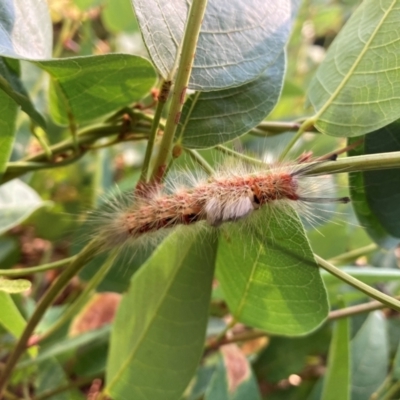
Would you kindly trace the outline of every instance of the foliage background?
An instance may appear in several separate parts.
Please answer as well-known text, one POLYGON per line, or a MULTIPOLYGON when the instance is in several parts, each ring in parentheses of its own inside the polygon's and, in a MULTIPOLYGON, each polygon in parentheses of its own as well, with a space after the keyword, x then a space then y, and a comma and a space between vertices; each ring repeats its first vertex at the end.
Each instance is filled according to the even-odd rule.
MULTIPOLYGON (((142 398, 164 398, 169 391, 173 399, 186 389, 183 399, 322 399, 336 398, 366 399, 378 390, 377 398, 394 398, 399 387, 399 322, 395 311, 366 313, 347 318, 332 311, 328 321, 309 335, 296 338, 268 335, 258 329, 259 314, 233 326, 229 325, 236 295, 222 290, 214 281, 211 294, 203 291, 210 287, 215 258, 217 262, 219 280, 228 280, 243 268, 240 261, 241 247, 236 254, 223 242, 218 251, 203 237, 185 238, 178 250, 172 239, 157 250, 146 264, 147 271, 153 265, 153 273, 138 273, 132 282, 129 277, 142 266, 153 252, 153 247, 138 249, 133 259, 127 255, 101 255, 94 258, 78 277, 74 278, 47 311, 35 332, 44 335, 39 346, 33 346, 15 368, 7 398, 61 399, 84 398, 90 387, 96 392, 96 379, 111 381, 136 343, 139 349, 125 376, 119 376, 120 387, 107 392, 117 398, 131 398, 134 389, 126 383, 141 375, 150 388, 142 398), (152 312, 153 293, 163 293, 170 302, 141 347, 137 337, 152 312), (192 283, 199 296, 212 295, 209 311, 207 301, 174 303, 181 282, 192 283), (175 317, 193 314, 190 327, 181 326, 176 337, 166 331, 162 319, 172 310, 175 317), (144 370, 142 362, 151 359, 154 342, 167 344, 155 374, 144 370), (200 356, 188 346, 192 341, 203 347, 203 328, 207 322, 207 342, 202 362, 193 378, 192 363, 200 356), (236 390, 230 391, 230 372, 243 371, 236 390), (193 275, 179 268, 185 264, 193 266, 193 275), (206 242, 207 249, 197 250, 196 241, 206 242), (66 314, 68 304, 76 304, 73 313, 66 314), (111 322, 120 303, 120 310, 112 328, 111 322), (227 341, 238 343, 220 347, 227 341), (170 371, 169 360, 177 369, 170 371), (222 337, 230 327, 230 336, 222 337), (151 391, 158 387, 158 397, 151 391)), ((49 0, 54 38, 53 57, 98 56, 91 60, 16 62, 11 58, 2 58, 0 73, 12 87, 1 81, 2 137, 0 158, 4 182, 0 190, 0 259, 2 275, 7 276, 5 270, 43 265, 70 257, 81 249, 88 235, 83 223, 85 212, 101 205, 103 196, 114 189, 116 182, 122 191, 133 189, 139 178, 151 121, 146 118, 146 109, 151 110, 154 97, 150 91, 156 84, 156 75, 149 62, 128 55, 133 54, 148 57, 130 1, 49 0), (75 146, 73 135, 77 128, 90 131, 78 144, 83 152, 64 167, 51 168, 44 155, 39 161, 34 155, 66 142, 65 152, 75 146), (98 116, 116 111, 133 102, 142 106, 134 108, 131 120, 138 119, 133 135, 117 136, 124 123, 124 111, 114 116, 118 129, 98 130, 93 123, 104 123, 98 116), (74 102, 69 110, 61 100, 60 91, 70 98, 78 98, 83 91, 93 95, 74 102), (111 76, 110 88, 95 84, 111 76), (33 171, 33 162, 43 162, 39 171, 33 171), (26 113, 18 112, 14 99, 26 113), (125 53, 105 58, 110 53, 125 53), (32 130, 31 119, 38 125, 32 130), (8 90, 16 97, 10 100, 8 90)), ((376 175, 351 174, 350 188, 356 213, 346 205, 336 208, 330 220, 306 231, 313 252, 344 266, 344 270, 363 281, 393 295, 398 292, 398 236, 396 197, 382 198, 382 171, 375 171, 376 175)), ((229 148, 241 147, 252 154, 266 150, 276 156, 296 134, 286 126, 273 136, 268 121, 293 122, 313 113, 311 108, 304 108, 307 90, 332 41, 355 10, 358 1, 308 0, 301 5, 288 43, 286 73, 280 99, 266 121, 261 123, 229 148)), ((0 293, 0 327, 1 338, 0 357, 5 360, 36 304, 57 276, 58 269, 40 273, 19 275, 33 283, 29 290, 10 296, 8 292, 26 290, 26 282, 16 282, 23 287, 0 293)), ((332 309, 345 310, 350 306, 367 302, 367 296, 323 272, 323 277, 332 309)), ((211 116, 200 110, 206 122, 204 126, 186 127, 183 144, 195 149, 211 164, 215 163, 216 150, 200 149, 218 144, 220 137, 207 130, 207 122, 211 116)), ((397 122, 370 134, 362 147, 354 150, 360 154, 396 151, 397 122)), ((345 139, 307 133, 297 142, 291 157, 311 149, 318 156, 345 145, 345 139)), ((45 37, 27 43, 24 50, 33 58, 51 57, 49 53, 34 44, 51 40, 50 32, 39 30, 45 37)), ((256 83, 260 91, 280 92, 278 67, 273 79, 264 78, 256 83)), ((246 98, 240 99, 241 90, 225 89, 237 98, 237 113, 245 112, 246 98)), ((389 189, 396 186, 398 172, 390 169, 385 175, 389 189)), ((173 167, 193 166, 190 156, 184 153, 173 167)), ((334 176, 344 194, 348 185, 346 174, 334 176)), ((40 26, 43 8, 31 9, 33 17, 40 26)), ((230 139, 237 137, 234 125, 226 129, 230 139)), ((272 109, 274 101, 260 96, 266 107, 272 109)), ((260 302, 268 288, 262 287, 255 302, 260 302)), ((202 92, 200 100, 209 101, 209 92, 202 92)), ((274 267, 271 257, 265 257, 269 269, 274 267)), ((300 279, 295 267, 290 276, 300 279)), ((57 161, 64 161, 60 151, 57 161)))

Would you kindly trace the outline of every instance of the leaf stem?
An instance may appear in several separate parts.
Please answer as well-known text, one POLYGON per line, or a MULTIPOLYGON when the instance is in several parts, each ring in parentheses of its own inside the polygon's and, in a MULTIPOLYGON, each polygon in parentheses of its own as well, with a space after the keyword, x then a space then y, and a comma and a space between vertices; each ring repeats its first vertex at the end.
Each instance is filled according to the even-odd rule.
POLYGON ((86 264, 95 254, 99 252, 100 243, 94 238, 79 254, 76 255, 71 263, 54 282, 38 303, 34 312, 28 321, 27 324, 14 349, 10 355, 5 365, 0 378, 0 399, 4 391, 11 376, 13 370, 18 360, 25 350, 29 339, 46 311, 51 305, 59 294, 69 282, 86 264))
POLYGON ((368 296, 373 298, 386 305, 388 307, 400 311, 400 301, 377 290, 353 277, 322 258, 315 254, 314 255, 315 259, 319 266, 346 283, 363 292, 368 296))
POLYGON ((366 246, 350 251, 340 254, 328 260, 328 262, 336 264, 339 263, 345 263, 351 261, 352 261, 358 258, 374 251, 378 249, 378 248, 377 244, 373 243, 366 246))
MULTIPOLYGON (((370 301, 370 302, 347 307, 346 308, 330 311, 328 319, 330 320, 334 320, 348 317, 369 312, 382 309, 388 307, 380 301, 370 301)), ((400 300, 400 296, 396 296, 395 299, 400 300)))
POLYGON ((192 159, 194 161, 209 175, 215 175, 215 171, 207 161, 196 151, 191 149, 185 148, 184 150, 192 159))
POLYGON ((0 269, 0 276, 15 277, 25 276, 31 274, 47 271, 48 270, 60 268, 71 263, 75 257, 75 256, 71 257, 65 258, 64 259, 49 263, 33 267, 28 268, 8 269, 0 269))
MULTIPOLYGON (((102 138, 122 133, 124 125, 112 125, 110 126, 104 126, 88 129, 77 135, 78 144, 80 148, 80 152, 60 161, 48 161, 46 153, 44 151, 32 156, 27 157, 19 161, 7 163, 7 168, 0 183, 4 183, 25 173, 41 169, 61 167, 71 164, 84 155, 86 151, 91 150, 91 144, 102 138)), ((70 138, 50 147, 52 153, 54 157, 58 156, 63 157, 69 152, 75 149, 74 139, 70 138)), ((135 133, 139 134, 142 139, 142 133, 148 133, 148 127, 138 124, 134 128, 135 133)), ((121 142, 125 140, 122 135, 118 141, 121 142)))
POLYGON ((256 126, 257 129, 265 132, 275 134, 282 133, 290 131, 298 131, 302 125, 298 122, 290 122, 270 121, 264 121, 262 122, 256 126))
POLYGON ((400 381, 396 381, 392 386, 391 385, 385 394, 382 398, 382 400, 388 400, 393 399, 393 397, 399 390, 400 392, 400 381))
POLYGON ((237 321, 235 318, 233 318, 218 335, 210 341, 209 342, 205 347, 206 350, 208 350, 220 347, 223 343, 224 345, 228 339, 226 339, 226 335, 228 332, 230 330, 236 325, 237 321))
POLYGON ((168 116, 162 140, 161 140, 159 152, 156 160, 151 179, 153 181, 162 181, 168 160, 170 157, 175 134, 179 121, 192 68, 198 39, 200 32, 201 26, 207 3, 207 0, 197 0, 192 2, 190 7, 183 38, 181 55, 177 54, 180 59, 175 82, 168 116))
POLYGON ((262 166, 268 167, 268 165, 262 161, 257 159, 235 151, 225 146, 221 145, 218 145, 214 147, 214 149, 219 151, 230 156, 237 158, 249 163, 257 165, 262 166))
POLYGON ((55 333, 59 329, 81 309, 87 301, 92 292, 101 282, 109 271, 113 264, 116 258, 119 253, 119 249, 111 252, 107 259, 90 280, 87 284, 85 288, 73 304, 72 304, 63 312, 62 316, 41 335, 37 341, 41 341, 55 333))
POLYGON ((374 154, 340 158, 336 161, 328 162, 324 162, 319 165, 316 165, 308 174, 312 175, 321 174, 347 173, 352 172, 375 170, 395 168, 400 168, 400 150, 395 152, 374 154))
POLYGON ((145 156, 139 180, 139 182, 148 182, 148 175, 149 167, 155 141, 159 127, 159 124, 163 110, 168 98, 171 86, 171 81, 167 81, 163 80, 161 86, 160 93, 158 97, 158 101, 154 117, 152 123, 151 131, 149 137, 148 143, 147 144, 145 156))
POLYGON ((303 134, 304 133, 314 127, 313 126, 315 121, 312 119, 308 119, 302 123, 296 134, 293 136, 287 145, 282 152, 279 158, 280 161, 284 161, 286 157, 290 151, 303 134))

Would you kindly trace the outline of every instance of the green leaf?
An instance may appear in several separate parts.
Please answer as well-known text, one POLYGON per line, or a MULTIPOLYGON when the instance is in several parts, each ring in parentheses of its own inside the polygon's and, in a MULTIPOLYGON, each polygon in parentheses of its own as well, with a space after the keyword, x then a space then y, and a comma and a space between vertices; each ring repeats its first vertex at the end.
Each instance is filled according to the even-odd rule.
POLYGON ((398 0, 381 0, 378 5, 376 0, 365 0, 354 13, 331 45, 323 62, 318 69, 315 76, 310 85, 308 96, 316 111, 315 120, 315 125, 318 130, 329 135, 349 137, 361 135, 375 130, 390 123, 398 118, 400 114, 400 88, 399 81, 400 59, 397 55, 400 51, 400 43, 397 39, 400 35, 400 6, 398 0))
POLYGON ((1 133, 0 138, 0 177, 6 169, 7 163, 10 157, 14 141, 15 135, 16 118, 17 114, 17 106, 15 102, 6 94, 0 90, 0 129, 1 133))
POLYGON ((36 210, 46 204, 38 195, 35 191, 23 182, 17 179, 0 186, 0 235, 20 223, 36 210))
POLYGON ((300 374, 307 365, 309 355, 326 354, 328 351, 329 342, 331 337, 331 333, 328 325, 324 324, 321 328, 310 334, 303 337, 287 338, 289 337, 271 337, 268 345, 258 356, 254 365, 254 369, 259 380, 265 380, 271 383, 277 383, 292 374, 300 374))
POLYGON ((73 2, 80 10, 84 11, 90 8, 99 6, 100 5, 105 2, 103 1, 105 0, 73 0, 73 2))
POLYGON ((59 340, 55 343, 42 347, 39 355, 33 360, 26 360, 22 361, 17 364, 17 370, 21 369, 47 361, 66 353, 76 351, 79 347, 100 342, 104 343, 109 340, 110 328, 109 324, 102 327, 94 331, 90 331, 81 335, 71 338, 66 338, 59 340))
POLYGON ((393 363, 393 378, 397 380, 400 380, 400 341, 396 352, 396 354, 393 363))
POLYGON ((205 394, 205 400, 261 400, 261 396, 258 387, 257 382, 252 371, 249 363, 245 356, 237 345, 232 344, 223 346, 220 350, 221 354, 221 358, 214 374, 205 394))
POLYGON ((271 111, 277 102, 280 95, 285 67, 285 54, 283 51, 275 62, 264 71, 261 76, 249 83, 235 88, 210 92, 198 92, 190 96, 184 105, 178 129, 178 136, 182 134, 184 146, 190 148, 198 148, 211 147, 234 139, 244 134, 260 123, 271 111))
MULTIPOLYGON (((20 337, 26 325, 26 322, 13 300, 10 294, 5 291, 0 290, 0 325, 2 326, 10 333, 16 338, 20 337)), ((37 354, 37 347, 30 347, 28 352, 31 357, 35 357, 37 354)), ((0 278, 0 286, 2 283, 3 279, 0 278)))
POLYGON ((122 31, 129 32, 133 32, 138 31, 138 24, 135 17, 132 7, 131 0, 108 0, 106 3, 102 12, 102 20, 108 30, 112 32, 117 33, 122 31))
MULTIPOLYGON (((36 388, 35 392, 35 396, 44 396, 61 386, 64 386, 69 383, 67 376, 59 362, 56 359, 52 358, 42 363, 38 369, 35 384, 36 388)), ((83 399, 85 398, 82 393, 75 389, 74 390, 71 384, 71 389, 75 393, 73 398, 70 391, 64 391, 45 398, 51 400, 62 400, 83 399)))
POLYGON ((233 315, 238 321, 274 334, 291 335, 301 335, 316 329, 326 318, 328 311, 327 295, 310 247, 298 216, 289 210, 282 211, 260 210, 251 222, 258 225, 245 234, 239 232, 232 226, 226 234, 227 238, 220 243, 217 262, 217 275, 226 300, 233 315))
MULTIPOLYGON (((14 71, 9 68, 2 58, 0 58, 0 92, 3 98, 3 92, 9 96, 16 104, 20 105, 23 111, 27 113, 34 122, 40 126, 45 129, 46 123, 42 115, 36 110, 29 97, 23 85, 18 76, 14 71)), ((4 118, 3 114, 1 118, 4 118)))
POLYGON ((116 316, 112 333, 107 371, 105 392, 113 398, 124 399, 135 398, 157 400, 175 400, 180 397, 195 372, 203 350, 216 252, 216 241, 212 233, 201 231, 187 236, 185 229, 179 229, 160 245, 147 262, 132 278, 130 288, 123 298, 116 316))
POLYGON ((0 324, 17 339, 20 336, 25 327, 26 323, 23 317, 16 306, 10 294, 0 290, 0 308, 2 311, 0 314, 0 324))
POLYGON ((388 339, 387 335, 386 322, 383 313, 379 311, 371 313, 353 340, 351 344, 351 400, 364 400, 369 398, 382 383, 385 379, 389 362, 388 339))
POLYGON ((2 236, 0 239, 0 263, 1 269, 8 269, 12 267, 19 262, 21 255, 20 247, 20 242, 18 237, 2 236))
POLYGON ((203 364, 199 366, 193 384, 190 385, 189 393, 184 393, 187 395, 183 398, 186 400, 199 400, 205 393, 214 374, 216 368, 216 364, 218 360, 212 359, 211 362, 207 362, 210 361, 206 359, 203 364))
MULTIPOLYGON (((202 91, 214 90, 238 86, 253 80, 261 74, 269 65, 273 64, 282 51, 290 32, 292 7, 297 8, 288 0, 271 0, 267 2, 260 0, 251 0, 244 2, 240 0, 210 0, 207 5, 195 57, 189 88, 202 91)), ((188 8, 190 3, 184 0, 163 1, 157 0, 132 0, 142 34, 151 58, 162 76, 167 78, 173 67, 178 47, 182 39, 188 8)))
POLYGON ((46 1, 40 0, 2 0, 0 4, 0 55, 16 58, 35 59, 51 58, 53 40, 52 35, 52 25, 46 1))
MULTIPOLYGON (((380 171, 368 171, 351 174, 350 187, 350 194, 356 196, 358 201, 353 205, 357 215, 363 225, 371 237, 381 245, 385 245, 389 246, 399 242, 400 236, 400 178, 398 169, 388 169, 380 171)), ((394 151, 400 151, 400 120, 393 123, 382 128, 365 136, 363 144, 352 151, 350 155, 379 154, 388 153, 394 151)))
POLYGON ((350 400, 350 357, 349 322, 349 318, 343 318, 336 322, 330 347, 327 369, 324 379, 323 392, 321 400, 350 400))
POLYGON ((31 287, 31 282, 25 279, 13 279, 15 280, 4 279, 0 277, 0 292, 13 293, 19 293, 23 292, 27 290, 31 287))
POLYGON ((50 110, 54 119, 61 124, 67 124, 69 112, 77 122, 89 121, 98 118, 119 108, 130 104, 145 96, 155 83, 156 76, 154 69, 149 61, 141 57, 124 54, 107 54, 98 56, 76 57, 54 60, 38 61, 34 63, 49 73, 52 79, 52 86, 51 95, 53 99, 50 110))
MULTIPOLYGON (((358 172, 350 174, 350 192, 353 203, 353 207, 360 222, 372 239, 381 246, 389 248, 394 246, 399 242, 400 236, 400 175, 398 169, 384 169, 386 170, 358 172)), ((399 120, 365 136, 362 144, 350 152, 350 155, 383 154, 395 151, 400 151, 400 120, 399 120)))

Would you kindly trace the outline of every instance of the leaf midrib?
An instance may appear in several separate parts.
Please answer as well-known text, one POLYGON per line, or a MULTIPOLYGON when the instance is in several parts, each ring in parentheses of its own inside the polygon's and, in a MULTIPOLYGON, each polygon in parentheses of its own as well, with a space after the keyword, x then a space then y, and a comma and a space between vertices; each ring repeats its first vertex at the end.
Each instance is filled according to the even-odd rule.
MULTIPOLYGON (((110 383, 104 390, 105 392, 110 394, 110 390, 115 384, 117 380, 121 377, 123 373, 127 368, 130 362, 134 357, 138 349, 146 337, 149 330, 154 322, 155 318, 153 317, 149 322, 147 326, 143 331, 142 336, 138 341, 136 346, 132 350, 131 354, 127 358, 127 359, 119 370, 115 375, 113 379, 110 383)), ((183 256, 180 257, 179 267, 175 269, 174 273, 169 277, 171 277, 170 281, 167 286, 163 296, 160 297, 160 301, 154 309, 157 310, 153 313, 154 317, 158 315, 158 311, 162 304, 173 283, 177 274, 181 270, 182 264, 182 260, 186 257, 190 250, 192 246, 187 246, 185 252, 179 252, 179 254, 183 256)), ((145 271, 145 268, 141 270, 145 271)), ((161 247, 160 251, 163 249, 161 247)))
POLYGON ((386 11, 383 16, 380 22, 374 30, 361 52, 359 54, 352 66, 342 81, 333 93, 325 103, 323 107, 316 113, 313 119, 318 120, 321 115, 323 114, 333 101, 339 94, 342 89, 351 77, 353 73, 358 66, 365 54, 369 49, 370 45, 375 38, 378 32, 386 19, 390 13, 393 9, 397 0, 393 0, 391 4, 386 11))
POLYGON ((245 305, 245 301, 247 298, 250 291, 250 288, 253 282, 253 277, 257 268, 256 269, 262 250, 262 246, 260 243, 259 246, 256 259, 254 261, 250 274, 246 283, 246 286, 243 293, 241 300, 237 309, 235 317, 238 321, 245 305))

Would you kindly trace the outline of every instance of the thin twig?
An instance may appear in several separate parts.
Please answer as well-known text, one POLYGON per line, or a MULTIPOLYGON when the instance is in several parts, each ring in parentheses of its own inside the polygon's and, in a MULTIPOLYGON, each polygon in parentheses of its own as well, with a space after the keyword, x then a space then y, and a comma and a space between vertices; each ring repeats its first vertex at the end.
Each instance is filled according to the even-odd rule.
POLYGON ((0 378, 0 398, 5 390, 14 368, 20 357, 21 357, 25 350, 30 337, 46 311, 51 305, 59 294, 70 281, 86 264, 95 254, 99 252, 99 244, 96 240, 92 240, 80 253, 76 255, 70 265, 61 273, 38 303, 34 312, 28 321, 22 334, 18 340, 16 345, 13 351, 10 355, 5 365, 0 378))

